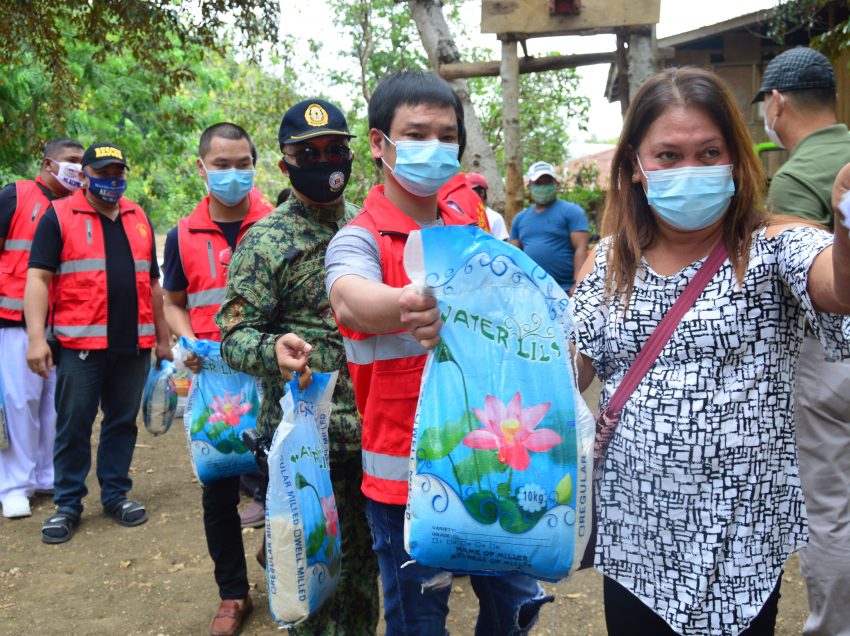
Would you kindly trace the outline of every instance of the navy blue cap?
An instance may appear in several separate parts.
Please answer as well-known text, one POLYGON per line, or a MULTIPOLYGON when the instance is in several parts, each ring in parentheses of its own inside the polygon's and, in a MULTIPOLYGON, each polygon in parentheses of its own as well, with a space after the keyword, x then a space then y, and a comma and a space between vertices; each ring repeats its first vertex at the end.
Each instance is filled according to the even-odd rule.
POLYGON ((297 143, 320 136, 329 135, 339 135, 352 138, 345 117, 338 107, 322 99, 315 98, 302 101, 290 108, 284 115, 279 130, 278 138, 280 146, 297 143))

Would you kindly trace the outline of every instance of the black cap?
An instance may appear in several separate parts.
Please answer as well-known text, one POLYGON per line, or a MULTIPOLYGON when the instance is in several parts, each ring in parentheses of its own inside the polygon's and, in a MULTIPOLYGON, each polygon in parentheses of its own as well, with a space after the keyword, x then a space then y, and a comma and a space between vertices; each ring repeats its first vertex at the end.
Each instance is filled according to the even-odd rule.
POLYGON ((813 49, 802 47, 798 47, 783 52, 775 57, 768 65, 764 73, 760 89, 751 103, 759 102, 764 99, 765 95, 775 89, 781 92, 815 89, 830 89, 834 91, 836 87, 835 73, 832 65, 826 57, 813 49))
POLYGON ((329 135, 339 135, 351 137, 346 120, 343 114, 336 106, 322 99, 315 98, 305 100, 291 107, 284 115, 279 130, 278 138, 280 147, 286 144, 298 143, 318 136, 329 135))
POLYGON ((123 165, 126 169, 127 165, 124 154, 121 149, 114 145, 109 143, 92 143, 85 151, 81 163, 82 167, 90 166, 96 169, 99 169, 111 164, 116 163, 123 165))

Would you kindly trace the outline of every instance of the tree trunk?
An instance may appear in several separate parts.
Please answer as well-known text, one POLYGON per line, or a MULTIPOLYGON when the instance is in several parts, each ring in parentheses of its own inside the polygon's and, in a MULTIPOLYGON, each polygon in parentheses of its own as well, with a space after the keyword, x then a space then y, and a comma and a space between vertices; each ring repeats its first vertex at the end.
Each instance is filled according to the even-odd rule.
MULTIPOLYGON (((462 164, 465 170, 481 173, 489 182, 488 201, 491 206, 500 210, 504 209, 505 199, 505 189, 496 162, 494 154, 471 102, 467 82, 461 78, 449 82, 460 98, 464 108, 464 120, 467 140, 462 164)), ((442 64, 461 62, 459 53, 442 11, 442 2, 438 0, 408 0, 408 5, 433 70, 437 73, 442 64)))

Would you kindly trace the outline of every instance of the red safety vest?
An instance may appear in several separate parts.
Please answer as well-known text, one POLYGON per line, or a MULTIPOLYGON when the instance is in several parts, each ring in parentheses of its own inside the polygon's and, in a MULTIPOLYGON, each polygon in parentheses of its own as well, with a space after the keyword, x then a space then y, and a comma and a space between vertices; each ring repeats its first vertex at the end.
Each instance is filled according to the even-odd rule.
MULTIPOLYGON (((370 499, 389 504, 405 504, 407 499, 409 461, 413 424, 426 352, 408 331, 385 334, 371 334, 360 332, 337 323, 343 338, 358 411, 362 420, 362 451, 363 473, 362 491, 370 499)), ((392 287, 401 288, 410 282, 403 267, 403 252, 409 233, 420 228, 414 221, 391 203, 383 194, 383 185, 370 189, 362 210, 348 225, 365 228, 374 236, 379 248, 383 282, 392 287)), ((472 220, 440 202, 439 211, 445 225, 472 225, 472 220)))
MULTIPOLYGON (((108 314, 107 307, 107 266, 103 233, 99 213, 89 204, 82 189, 70 196, 53 202, 62 237, 62 248, 59 267, 54 278, 54 312, 50 328, 65 348, 80 350, 100 350, 108 348, 107 335, 108 314)), ((150 273, 153 254, 151 226, 143 209, 129 199, 121 198, 119 202, 119 214, 134 259, 138 309, 138 348, 143 349, 154 347, 156 342, 150 273)))
POLYGON ((17 204, 0 256, 0 318, 20 322, 23 318, 23 301, 29 255, 34 234, 38 223, 51 202, 39 186, 47 187, 39 176, 34 180, 23 180, 15 183, 17 204))
POLYGON ((438 192, 438 200, 442 203, 449 204, 454 208, 466 214, 480 228, 489 233, 491 232, 486 212, 486 207, 480 196, 469 186, 464 173, 458 173, 447 182, 438 192))
MULTIPOLYGON (((211 219, 209 211, 209 194, 200 201, 192 214, 178 221, 178 248, 182 266, 187 282, 187 306, 193 331, 197 338, 221 341, 220 331, 213 318, 225 298, 227 273, 231 249, 224 234, 216 223, 211 219)), ((255 188, 249 193, 250 208, 247 215, 241 224, 237 239, 237 244, 253 224, 271 212, 274 208, 260 191, 255 188)))

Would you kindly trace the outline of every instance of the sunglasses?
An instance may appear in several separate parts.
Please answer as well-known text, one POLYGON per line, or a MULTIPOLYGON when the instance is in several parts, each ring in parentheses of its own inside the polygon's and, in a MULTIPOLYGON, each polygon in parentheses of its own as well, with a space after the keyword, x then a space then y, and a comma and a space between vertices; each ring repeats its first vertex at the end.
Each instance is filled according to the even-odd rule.
POLYGON ((325 147, 323 151, 312 146, 307 146, 298 150, 293 153, 284 153, 285 156, 295 160, 295 165, 300 168, 304 168, 316 165, 324 158, 328 163, 335 164, 341 164, 351 160, 354 154, 353 150, 349 147, 343 144, 332 144, 325 147))

